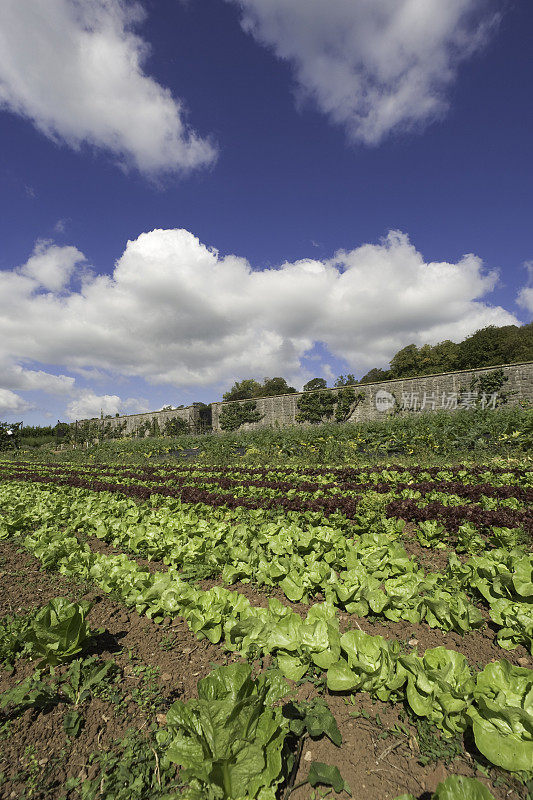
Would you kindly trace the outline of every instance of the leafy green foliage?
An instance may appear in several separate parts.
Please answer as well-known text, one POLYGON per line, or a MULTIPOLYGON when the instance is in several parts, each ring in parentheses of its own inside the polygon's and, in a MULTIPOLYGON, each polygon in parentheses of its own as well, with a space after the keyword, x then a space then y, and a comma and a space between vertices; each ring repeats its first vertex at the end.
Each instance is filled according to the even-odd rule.
POLYGON ((330 786, 338 793, 345 791, 349 796, 353 796, 350 787, 342 777, 338 767, 329 765, 316 761, 311 763, 309 774, 307 778, 308 783, 313 787, 320 785, 330 786))
POLYGON ((55 686, 41 680, 41 670, 36 670, 32 675, 25 679, 14 687, 0 695, 0 709, 8 709, 9 716, 15 716, 21 713, 27 708, 35 708, 41 710, 53 707, 58 702, 57 689, 55 686))
POLYGON ((326 380, 322 378, 316 377, 307 382, 303 387, 303 392, 311 391, 315 391, 327 388, 327 384, 326 380))
POLYGON ((436 763, 440 763, 449 764, 463 752, 463 735, 459 733, 448 737, 443 737, 439 729, 434 724, 430 723, 426 717, 418 717, 408 705, 407 710, 411 718, 412 723, 416 729, 416 737, 420 753, 418 760, 420 764, 424 765, 436 763))
POLYGON ((509 376, 504 373, 503 369, 499 369, 489 372, 483 373, 473 378, 470 383, 470 391, 477 391, 480 396, 484 394, 487 396, 494 394, 498 394, 497 405, 502 405, 508 402, 508 393, 502 391, 504 385, 509 380, 509 376))
POLYGON ((9 716, 16 716, 27 708, 33 708, 37 710, 45 710, 65 701, 76 708, 67 714, 64 730, 71 729, 70 736, 77 735, 83 723, 81 716, 77 712, 78 707, 106 682, 108 678, 117 672, 117 667, 112 661, 100 662, 94 657, 72 662, 66 674, 62 678, 50 673, 48 681, 42 680, 42 669, 36 669, 33 674, 19 683, 14 687, 0 695, 0 709, 8 709, 9 716))
POLYGON ((459 552, 477 553, 484 550, 486 546, 485 540, 483 538, 479 533, 475 526, 468 522, 458 527, 456 538, 456 550, 459 552))
POLYGON ((174 764, 165 762, 161 748, 151 732, 141 732, 130 728, 123 739, 112 744, 109 749, 99 750, 89 756, 88 763, 97 771, 95 777, 84 780, 78 790, 81 800, 165 800, 179 797, 178 790, 181 784, 176 778, 174 764))
POLYGON ((298 412, 295 419, 299 422, 306 422, 317 424, 334 416, 336 422, 343 422, 347 420, 355 408, 365 397, 364 391, 357 393, 350 385, 335 391, 327 390, 313 391, 309 390, 298 398, 297 404, 298 412))
POLYGON ((354 389, 349 386, 347 386, 336 393, 337 403, 335 409, 335 422, 345 422, 353 412, 357 405, 364 401, 365 397, 365 393, 360 391, 356 393, 354 389))
POLYGON ((263 417, 257 409, 257 403, 253 400, 241 402, 235 403, 230 406, 223 406, 221 410, 219 420, 222 430, 229 431, 234 431, 246 423, 253 423, 258 421, 263 417))
POLYGON ((533 773, 533 670, 512 666, 507 660, 488 664, 482 672, 477 675, 474 693, 476 703, 467 711, 473 723, 473 729, 476 745, 483 755, 493 763, 508 770, 533 773))
MULTIPOLYGON (((25 538, 25 546, 46 564, 65 574, 92 581, 124 603, 157 620, 180 613, 194 634, 252 659, 271 653, 285 677, 299 682, 307 674, 320 680, 326 672, 329 689, 336 691, 365 691, 380 699, 405 699, 418 718, 436 726, 452 745, 469 724, 478 729, 479 749, 495 759, 497 737, 507 735, 519 772, 529 756, 531 670, 524 670, 526 685, 497 697, 473 687, 473 678, 463 658, 443 648, 429 649, 423 657, 402 655, 398 644, 354 630, 341 635, 335 605, 357 614, 376 613, 392 620, 426 621, 445 630, 467 631, 482 624, 482 613, 468 601, 475 594, 500 627, 501 642, 510 647, 527 640, 533 594, 533 557, 522 547, 489 549, 499 535, 514 543, 514 534, 483 529, 488 547, 464 563, 452 554, 443 573, 425 572, 398 541, 403 525, 383 516, 395 484, 408 485, 410 474, 397 467, 356 473, 358 479, 377 491, 366 491, 351 520, 336 511, 326 523, 315 510, 285 514, 265 509, 247 510, 186 505, 156 497, 139 504, 109 493, 98 495, 85 490, 7 482, 0 486, 0 497, 8 536, 36 528, 25 538), (185 582, 177 569, 196 560, 224 568, 227 581, 247 579, 281 586, 289 598, 306 602, 320 590, 327 602, 313 605, 305 619, 273 598, 267 608, 252 606, 244 595, 218 586, 206 591, 185 582), (133 551, 168 560, 170 570, 152 574, 124 555, 109 556, 92 552, 86 544, 67 534, 76 531, 91 533, 133 551)), ((458 470, 417 471, 418 481, 453 480, 457 482, 530 487, 532 478, 526 473, 458 470)), ((218 786, 188 787, 216 799, 218 786)), ((322 471, 312 491, 332 482, 332 475, 322 471)), ((302 731, 303 713, 293 721, 302 731)), ((269 497, 269 483, 257 487, 269 497)), ((288 721, 283 715, 279 723, 285 731, 288 721)), ((515 491, 499 493, 505 500, 515 491)), ((478 530, 464 532, 474 538, 478 530)), ((202 470, 194 477, 201 483, 202 470)))
POLYGON ((268 396, 275 396, 290 393, 295 393, 296 389, 288 385, 286 379, 279 377, 265 378, 262 385, 254 379, 245 379, 235 383, 231 389, 222 396, 224 401, 242 400, 268 396))
POLYGON ((176 700, 167 713, 167 731, 159 739, 166 747, 167 759, 181 766, 181 777, 190 784, 186 797, 202 799, 211 791, 211 796, 230 799, 247 797, 274 800, 276 789, 283 777, 281 753, 288 727, 283 718, 281 708, 273 708, 271 703, 287 693, 289 687, 275 675, 265 674, 254 680, 249 665, 235 664, 216 669, 208 676, 198 682, 198 699, 184 703, 176 700))
POLYGON ((63 719, 63 728, 67 736, 71 738, 77 738, 81 731, 84 725, 84 719, 82 714, 76 710, 71 710, 66 713, 63 719))
POLYGON ((437 549, 446 549, 445 534, 445 529, 443 525, 436 520, 427 520, 419 522, 415 532, 418 540, 423 547, 433 547, 437 549))
POLYGON ((533 360, 533 323, 521 326, 488 326, 476 332, 458 344, 447 340, 433 346, 425 344, 419 348, 412 344, 406 346, 396 353, 390 361, 390 370, 386 371, 373 369, 361 381, 383 380, 459 370, 481 368, 489 366, 533 360))
POLYGON ((349 373, 345 376, 341 374, 336 380, 334 384, 335 388, 340 388, 357 384, 357 381, 354 374, 349 373))
MULTIPOLYGON (((432 796, 430 800, 494 800, 493 796, 487 788, 480 782, 476 779, 455 775, 450 775, 443 782, 439 783, 435 792, 432 796)), ((395 800, 415 800, 412 794, 405 794, 395 798, 395 800)))
POLYGON ((400 656, 400 661, 408 673, 406 695, 409 705, 418 716, 428 718, 430 722, 437 724, 444 735, 448 737, 465 730, 468 724, 467 710, 473 699, 474 682, 465 658, 462 654, 440 647, 427 649, 422 659, 415 655, 400 656))
POLYGON ((533 606, 531 602, 523 603, 505 599, 498 599, 491 604, 490 613, 492 620, 502 627, 497 634, 498 644, 506 650, 514 649, 520 644, 524 644, 533 656, 533 606))
POLYGON ((395 642, 387 642, 382 636, 370 636, 359 630, 352 630, 343 634, 340 639, 341 649, 347 658, 341 658, 329 668, 327 675, 328 690, 337 691, 367 691, 384 701, 397 697, 406 680, 406 672, 399 660, 399 644, 395 642))
POLYGON ((303 394, 298 399, 297 404, 298 412, 296 416, 296 421, 301 422, 307 422, 315 424, 319 423, 333 416, 336 404, 336 398, 335 393, 329 390, 323 390, 316 392, 303 394))
POLYGON ((23 423, 12 423, 0 422, 0 452, 16 449, 20 446, 20 429, 23 423))
POLYGON ((78 706, 90 697, 95 688, 98 687, 116 672, 116 666, 112 661, 100 662, 93 656, 82 661, 78 660, 73 661, 69 668, 65 679, 61 684, 61 694, 73 705, 78 706))
POLYGON ((7 616, 0 619, 0 663, 9 666, 13 666, 15 659, 29 650, 29 643, 24 642, 24 635, 30 623, 32 612, 28 614, 22 615, 7 616))
POLYGON ((30 646, 32 655, 41 657, 41 665, 55 665, 69 660, 82 651, 91 637, 91 633, 85 619, 90 606, 85 603, 72 603, 66 598, 59 597, 51 601, 34 616, 29 625, 24 631, 23 640, 30 646))
POLYGON ((299 738, 305 733, 313 739, 317 739, 325 735, 338 747, 342 744, 342 737, 334 717, 326 703, 322 698, 316 698, 312 701, 294 702, 286 704, 283 709, 283 714, 289 721, 289 730, 299 738))
POLYGON ((172 418, 165 420, 163 427, 163 434, 166 436, 177 436, 182 435, 187 432, 189 427, 187 421, 180 417, 177 416, 172 418))

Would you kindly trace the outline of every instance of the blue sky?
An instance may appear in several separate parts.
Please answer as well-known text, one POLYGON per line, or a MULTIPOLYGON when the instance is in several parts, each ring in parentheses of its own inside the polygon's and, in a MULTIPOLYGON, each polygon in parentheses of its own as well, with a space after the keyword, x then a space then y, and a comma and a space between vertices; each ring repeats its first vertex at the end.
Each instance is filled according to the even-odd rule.
POLYGON ((533 309, 531 216, 532 212, 533 69, 530 48, 533 8, 527 0, 495 4, 482 0, 276 0, 150 0, 135 4, 116 0, 7 0, 0 28, 0 418, 36 424, 116 412, 125 413, 218 398, 237 378, 283 375, 298 387, 311 377, 349 371, 361 377, 371 366, 383 366, 402 345, 463 338, 482 326, 529 323, 533 309))

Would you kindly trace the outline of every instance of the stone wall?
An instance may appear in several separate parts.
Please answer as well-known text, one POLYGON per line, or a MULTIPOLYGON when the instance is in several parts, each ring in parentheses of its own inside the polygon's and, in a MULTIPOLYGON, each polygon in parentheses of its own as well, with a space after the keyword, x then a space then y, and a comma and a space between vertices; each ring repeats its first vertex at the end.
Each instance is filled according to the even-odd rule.
MULTIPOLYGON (((126 422, 122 436, 132 435, 143 423, 147 422, 151 424, 154 419, 156 420, 162 433, 166 422, 171 419, 180 418, 186 421, 189 426, 190 433, 198 432, 200 428, 200 415, 197 406, 189 406, 184 408, 165 411, 158 411, 134 414, 108 418, 102 420, 98 419, 94 420, 105 425, 109 424, 114 428, 126 422)), ((89 420, 82 420, 77 423, 82 424, 89 420)))
MULTIPOLYGON (((508 379, 502 391, 509 395, 508 404, 513 405, 525 400, 533 404, 533 361, 519 364, 393 380, 376 383, 362 384, 355 387, 356 392, 364 392, 364 400, 356 406, 347 421, 358 422, 383 419, 399 407, 403 415, 422 411, 450 410, 468 403, 491 405, 491 396, 468 396, 472 379, 499 369, 503 370, 508 379)), ((305 424, 296 422, 297 404, 302 392, 272 397, 256 398, 256 407, 262 417, 257 423, 246 423, 239 427, 240 431, 305 424)), ((156 419, 162 432, 166 421, 178 417, 186 421, 192 434, 211 430, 202 422, 198 406, 189 406, 182 409, 141 413, 94 421, 115 426, 125 423, 124 436, 131 435, 144 423, 156 419)), ((221 433, 220 414, 222 409, 240 401, 212 402, 212 432, 221 433)), ((88 421, 83 419, 78 425, 88 421)), ((341 390, 330 389, 335 393, 341 390)))
MULTIPOLYGON (((363 391, 366 396, 353 411, 348 421, 357 422, 383 419, 399 407, 402 414, 411 414, 421 410, 425 411, 450 410, 470 404, 489 406, 494 402, 494 397, 469 394, 471 380, 501 368, 508 378, 502 389, 508 396, 508 405, 514 405, 523 400, 533 403, 533 361, 518 364, 499 366, 386 381, 377 383, 362 384, 355 387, 356 392, 363 391)), ((262 417, 259 422, 242 424, 240 431, 274 427, 281 427, 305 424, 296 422, 297 404, 301 393, 256 399, 256 406, 262 417)), ((214 432, 221 432, 220 415, 222 408, 238 401, 212 403, 212 427, 214 432)))

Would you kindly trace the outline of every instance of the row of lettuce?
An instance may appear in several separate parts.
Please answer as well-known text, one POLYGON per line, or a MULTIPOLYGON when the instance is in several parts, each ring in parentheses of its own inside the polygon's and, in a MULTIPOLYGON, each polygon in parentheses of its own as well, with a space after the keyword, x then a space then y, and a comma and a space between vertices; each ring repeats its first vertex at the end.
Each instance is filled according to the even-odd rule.
MULTIPOLYGON (((135 474, 161 475, 168 474, 223 474, 234 473, 240 475, 272 475, 294 479, 312 477, 329 480, 358 480, 376 482, 386 481, 433 480, 459 480, 466 485, 475 483, 503 480, 501 485, 512 484, 517 480, 525 479, 532 486, 531 468, 526 466, 489 466, 477 464, 460 464, 441 466, 431 466, 388 464, 377 467, 365 466, 328 466, 316 467, 290 465, 261 467, 241 464, 224 464, 210 465, 167 463, 151 464, 147 462, 141 465, 135 465, 135 474)), ((51 472, 68 470, 74 467, 77 471, 91 473, 103 469, 110 470, 118 473, 132 470, 132 464, 99 464, 89 463, 79 464, 65 463, 57 464, 49 462, 20 460, 13 459, 1 462, 2 468, 16 467, 33 470, 44 468, 51 472)))
POLYGON ((294 474, 289 477, 270 472, 259 477, 242 474, 238 470, 210 471, 210 475, 203 470, 162 470, 102 468, 85 469, 64 467, 50 469, 47 465, 4 465, 1 474, 12 479, 41 476, 48 476, 56 478, 91 477, 99 480, 112 478, 117 485, 141 485, 154 487, 173 486, 193 486, 222 491, 229 489, 242 496, 275 496, 281 492, 301 497, 333 496, 346 494, 357 497, 363 492, 370 490, 402 499, 418 499, 421 506, 437 499, 446 505, 459 505, 469 502, 480 503, 482 508, 489 510, 499 507, 517 510, 529 506, 533 500, 533 473, 529 472, 523 476, 525 486, 494 483, 494 476, 489 474, 486 481, 466 484, 451 477, 424 479, 420 475, 417 481, 410 474, 402 474, 403 480, 399 480, 396 473, 391 481, 390 473, 372 476, 374 480, 316 479, 311 481, 304 475, 294 474))
MULTIPOLYGON (((533 655, 533 556, 525 546, 499 547, 485 550, 463 562, 452 552, 444 572, 426 572, 413 556, 409 557, 400 539, 405 523, 381 517, 372 504, 353 522, 342 527, 288 519, 234 514, 231 520, 222 512, 208 516, 202 508, 184 507, 172 501, 156 506, 153 501, 142 505, 112 494, 105 495, 84 490, 6 482, 0 488, 0 502, 4 510, 3 525, 6 536, 42 525, 60 526, 75 552, 77 539, 69 534, 94 535, 123 550, 163 562, 185 579, 221 576, 224 583, 251 582, 258 586, 279 587, 290 601, 307 603, 320 592, 330 605, 359 616, 378 615, 392 621, 406 620, 414 624, 424 621, 432 627, 464 633, 484 626, 485 621, 479 605, 485 606, 498 629, 498 644, 508 650, 524 644, 533 655)), ((427 525, 419 531, 421 538, 442 540, 442 529, 427 525)), ((502 542, 512 543, 517 532, 510 529, 498 529, 492 533, 502 542)), ((478 536, 480 548, 486 543, 466 524, 464 548, 469 548, 478 536)))
POLYGON ((0 465, 1 472, 7 474, 17 471, 34 474, 113 476, 151 481, 155 483, 159 480, 191 478, 195 479, 220 478, 243 480, 257 479, 292 483, 295 489, 311 482, 323 490, 336 487, 349 488, 351 484, 361 487, 366 485, 373 486, 389 485, 393 488, 402 488, 406 485, 421 484, 436 484, 435 488, 441 488, 442 484, 452 483, 466 487, 471 486, 493 487, 514 486, 533 489, 533 471, 528 467, 491 468, 467 465, 443 468, 429 467, 410 467, 391 465, 379 469, 363 468, 300 468, 294 467, 262 468, 233 465, 229 466, 168 465, 148 466, 79 464, 51 464, 47 462, 3 461, 0 465))
POLYGON ((142 500, 154 495, 175 498, 190 504, 204 503, 214 508, 276 509, 280 511, 318 512, 326 516, 341 514, 353 519, 357 514, 361 498, 371 490, 389 501, 386 510, 389 517, 398 517, 410 521, 441 520, 448 529, 456 531, 465 520, 482 527, 521 528, 529 534, 533 533, 533 513, 530 509, 531 489, 526 487, 493 487, 489 484, 478 485, 468 489, 455 483, 439 483, 434 491, 419 482, 408 484, 398 490, 387 484, 361 485, 361 492, 347 491, 342 485, 326 496, 319 488, 314 492, 301 493, 298 488, 287 489, 285 484, 276 489, 267 481, 244 481, 240 483, 233 479, 209 479, 186 478, 177 482, 173 477, 162 478, 157 482, 144 480, 138 477, 74 471, 50 472, 45 468, 39 471, 21 469, 1 471, 4 478, 67 486, 87 488, 97 491, 117 492, 142 500), (470 491, 471 499, 463 496, 470 491), (448 485, 451 492, 442 491, 448 485))
POLYGON ((363 691, 382 700, 405 700, 417 715, 425 717, 439 727, 445 737, 472 728, 476 746, 489 761, 507 770, 527 774, 533 763, 533 670, 513 666, 504 660, 492 663, 475 675, 462 654, 439 647, 427 650, 422 658, 415 653, 403 654, 398 643, 354 629, 341 634, 334 607, 328 602, 312 606, 304 619, 276 600, 271 598, 267 608, 255 607, 241 594, 219 587, 204 591, 183 581, 175 569, 153 574, 143 570, 125 555, 108 556, 94 552, 50 522, 24 537, 24 546, 39 559, 44 567, 56 569, 65 575, 91 581, 129 606, 152 618, 181 615, 195 634, 248 657, 272 653, 284 677, 298 681, 310 670, 325 671, 328 688, 332 691, 350 692, 363 691))

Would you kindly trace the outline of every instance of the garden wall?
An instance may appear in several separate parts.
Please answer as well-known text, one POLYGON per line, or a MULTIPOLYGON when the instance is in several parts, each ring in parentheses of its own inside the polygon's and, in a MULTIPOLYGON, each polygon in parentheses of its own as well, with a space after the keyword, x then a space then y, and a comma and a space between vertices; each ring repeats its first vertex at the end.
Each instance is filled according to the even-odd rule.
MULTIPOLYGON (((190 431, 194 433, 199 429, 199 412, 197 407, 193 406, 183 408, 165 411, 158 411, 134 414, 108 418, 101 420, 97 419, 93 421, 106 425, 109 424, 114 428, 125 423, 125 425, 122 436, 132 435, 142 424, 147 422, 151 424, 155 418, 162 433, 166 421, 171 419, 180 418, 184 420, 188 423, 190 431)), ((77 423, 83 423, 87 420, 82 420, 77 423)))
MULTIPOLYGON (((472 380, 501 369, 508 379, 502 387, 501 392, 507 394, 509 406, 524 401, 533 402, 533 362, 438 374, 358 385, 354 387, 356 392, 364 392, 365 397, 354 409, 347 421, 358 422, 383 419, 397 408, 403 415, 423 411, 453 410, 470 406, 490 407, 498 401, 493 392, 471 390, 472 380)), ((250 430, 262 428, 291 426, 301 424, 296 421, 298 410, 297 404, 302 393, 291 394, 256 399, 256 408, 262 418, 256 422, 243 424, 238 430, 250 430)), ((241 401, 212 403, 212 426, 214 432, 221 432, 220 415, 222 409, 241 401)), ((343 390, 327 390, 336 393, 343 390)))

